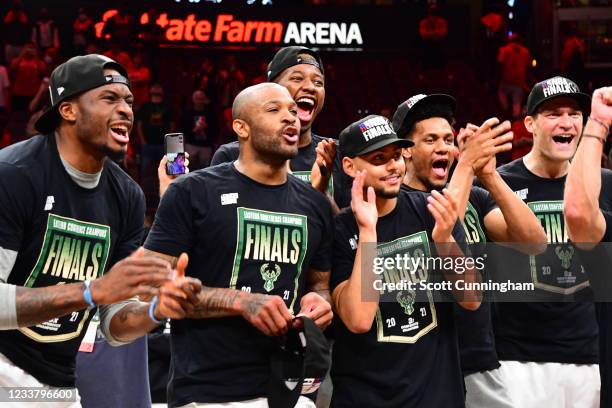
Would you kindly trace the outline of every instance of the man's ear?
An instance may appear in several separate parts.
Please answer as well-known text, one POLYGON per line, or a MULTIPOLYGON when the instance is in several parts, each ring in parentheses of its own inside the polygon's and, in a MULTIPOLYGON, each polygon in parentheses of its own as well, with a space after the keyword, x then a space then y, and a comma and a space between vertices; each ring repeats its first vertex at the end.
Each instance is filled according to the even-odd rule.
POLYGON ((237 135, 239 139, 245 140, 248 139, 250 129, 248 123, 241 119, 234 119, 232 123, 232 127, 234 131, 237 135))
POLYGON ((411 160, 412 156, 412 147, 407 147, 409 148, 403 148, 402 151, 402 156, 403 156, 405 161, 407 162, 407 161, 411 160))
POLYGON ((348 157, 344 157, 342 160, 342 164, 344 172, 351 178, 355 178, 356 175, 358 170, 355 167, 354 159, 348 157))
POLYGON ((77 119, 78 107, 76 101, 67 101, 60 103, 58 108, 59 116, 66 121, 74 124, 77 119))
POLYGON ((524 119, 524 124, 526 129, 529 133, 534 134, 535 132, 535 117, 531 116, 526 116, 524 119))

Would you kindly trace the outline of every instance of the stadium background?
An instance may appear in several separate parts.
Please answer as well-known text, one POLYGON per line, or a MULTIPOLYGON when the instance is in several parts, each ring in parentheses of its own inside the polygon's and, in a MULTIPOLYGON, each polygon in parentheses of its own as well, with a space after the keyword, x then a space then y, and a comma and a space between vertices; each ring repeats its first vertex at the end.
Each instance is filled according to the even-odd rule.
MULTIPOLYGON (((181 131, 181 113, 192 106, 192 95, 197 88, 204 93, 207 126, 206 147, 211 150, 235 138, 231 130, 231 103, 238 90, 264 80, 266 66, 276 49, 286 45, 303 45, 320 51, 325 65, 326 83, 325 105, 313 127, 314 133, 335 138, 345 125, 370 113, 392 114, 398 103, 417 93, 447 92, 458 100, 457 129, 468 121, 479 123, 491 116, 514 119, 518 130, 521 119, 501 107, 497 92, 504 68, 497 62, 498 50, 507 43, 509 37, 516 37, 531 53, 524 85, 530 87, 539 80, 560 73, 573 79, 588 93, 609 80, 612 66, 612 2, 607 0, 475 1, 311 0, 307 1, 269 0, 204 1, 200 0, 139 0, 123 1, 23 0, 22 7, 25 22, 6 21, 15 1, 0 3, 0 14, 3 19, 0 38, 3 48, 0 64, 6 67, 11 86, 0 90, 7 95, 0 99, 0 147, 31 137, 28 121, 45 107, 44 80, 53 68, 70 57, 85 52, 106 53, 134 71, 145 67, 150 72, 139 86, 135 109, 137 122, 146 120, 142 108, 151 98, 150 86, 159 82, 170 114, 168 122, 159 126, 181 131), (42 63, 34 71, 21 69, 13 61, 31 40, 35 41, 37 57, 42 63), (49 27, 48 19, 57 30, 57 38, 47 45, 35 27, 49 27), (434 15, 432 32, 422 32, 422 20, 434 15), (142 59, 142 67, 133 61, 142 59), (88 17, 79 21, 80 13, 88 17), (45 8, 49 18, 43 18, 45 8)), ((157 203, 156 166, 143 165, 143 145, 164 139, 149 136, 144 144, 136 135, 136 125, 131 138, 130 153, 124 164, 132 176, 140 182, 147 195, 149 214, 153 213, 157 203)), ((502 164, 513 157, 509 155, 498 159, 502 164)))

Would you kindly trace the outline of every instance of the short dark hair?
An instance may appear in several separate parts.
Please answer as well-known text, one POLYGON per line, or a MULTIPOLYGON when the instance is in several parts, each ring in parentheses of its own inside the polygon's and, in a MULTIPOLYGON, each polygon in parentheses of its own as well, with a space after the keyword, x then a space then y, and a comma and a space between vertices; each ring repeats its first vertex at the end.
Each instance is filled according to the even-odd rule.
POLYGON ((420 106, 416 106, 409 116, 404 121, 405 128, 408 130, 405 136, 407 139, 411 139, 417 123, 423 120, 435 117, 440 117, 447 120, 451 127, 455 124, 455 120, 452 109, 450 106, 443 104, 423 104, 420 106))

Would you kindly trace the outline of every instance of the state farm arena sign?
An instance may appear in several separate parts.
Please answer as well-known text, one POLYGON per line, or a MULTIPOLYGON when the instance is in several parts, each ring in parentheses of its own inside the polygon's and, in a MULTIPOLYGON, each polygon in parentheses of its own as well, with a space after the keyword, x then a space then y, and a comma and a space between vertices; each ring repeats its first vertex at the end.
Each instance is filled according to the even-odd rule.
MULTIPOLYGON (((227 13, 221 14, 212 17, 202 18, 193 12, 183 17, 174 16, 167 12, 160 12, 155 21, 163 30, 165 42, 170 44, 219 45, 268 45, 273 46, 302 45, 316 47, 337 47, 360 48, 364 45, 363 33, 358 22, 344 21, 283 21, 276 19, 265 20, 244 18, 239 15, 227 13)), ((115 8, 104 12, 102 16, 102 20, 95 25, 96 36, 100 38, 104 37, 103 30, 106 22, 118 12, 115 8)), ((148 24, 150 20, 147 12, 140 14, 138 21, 140 25, 148 24)))

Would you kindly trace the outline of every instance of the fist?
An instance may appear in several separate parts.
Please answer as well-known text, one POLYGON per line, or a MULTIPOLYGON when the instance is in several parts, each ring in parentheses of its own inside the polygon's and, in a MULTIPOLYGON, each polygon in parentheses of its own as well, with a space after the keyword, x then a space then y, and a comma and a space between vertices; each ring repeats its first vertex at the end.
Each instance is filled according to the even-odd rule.
POLYGON ((600 122, 609 128, 612 122, 612 87, 604 87, 596 90, 593 94, 590 116, 596 120, 600 122))

